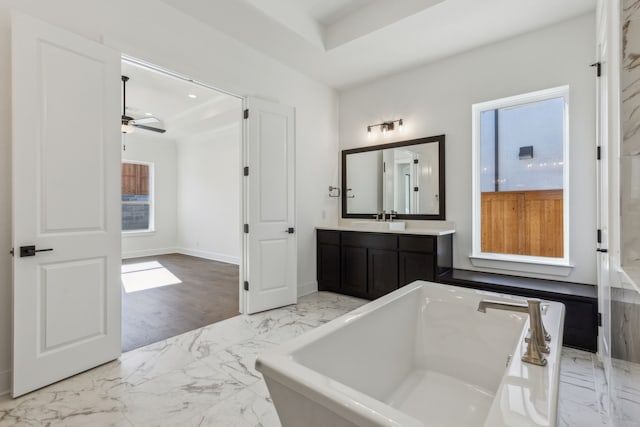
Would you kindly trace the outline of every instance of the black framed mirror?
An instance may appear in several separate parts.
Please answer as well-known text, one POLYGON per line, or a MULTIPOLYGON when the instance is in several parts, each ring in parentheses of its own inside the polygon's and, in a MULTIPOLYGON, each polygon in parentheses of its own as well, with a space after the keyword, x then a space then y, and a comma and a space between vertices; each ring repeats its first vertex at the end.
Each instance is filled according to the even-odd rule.
POLYGON ((342 218, 373 218, 382 211, 396 213, 398 219, 419 220, 445 220, 445 135, 434 136, 342 151, 342 218))

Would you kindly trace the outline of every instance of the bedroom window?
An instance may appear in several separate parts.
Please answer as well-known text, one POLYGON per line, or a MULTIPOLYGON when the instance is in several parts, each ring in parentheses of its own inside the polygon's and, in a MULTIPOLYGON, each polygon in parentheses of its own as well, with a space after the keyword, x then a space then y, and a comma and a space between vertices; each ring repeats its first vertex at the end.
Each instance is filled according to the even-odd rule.
POLYGON ((122 217, 122 232, 144 232, 153 231, 153 163, 123 161, 122 166, 121 185, 122 217))
POLYGON ((473 257, 515 262, 568 265, 568 110, 569 88, 564 86, 473 105, 473 257))

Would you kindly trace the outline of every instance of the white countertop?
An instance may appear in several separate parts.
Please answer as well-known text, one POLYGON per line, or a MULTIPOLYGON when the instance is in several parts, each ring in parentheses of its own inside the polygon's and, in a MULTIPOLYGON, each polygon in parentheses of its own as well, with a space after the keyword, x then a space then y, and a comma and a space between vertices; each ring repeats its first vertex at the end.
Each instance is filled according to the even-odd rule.
POLYGON ((365 232, 383 233, 392 234, 423 235, 430 235, 435 236, 446 235, 455 233, 455 229, 449 226, 441 227, 422 227, 407 223, 405 230, 390 230, 387 222, 363 221, 359 224, 320 225, 315 229, 324 230, 346 231, 365 232))

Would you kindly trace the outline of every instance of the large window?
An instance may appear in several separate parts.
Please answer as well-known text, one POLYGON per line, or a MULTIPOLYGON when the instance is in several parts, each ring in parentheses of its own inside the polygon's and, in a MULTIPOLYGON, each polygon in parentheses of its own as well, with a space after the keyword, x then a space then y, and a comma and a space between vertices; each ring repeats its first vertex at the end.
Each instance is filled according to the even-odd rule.
POLYGON ((128 232, 153 231, 153 165, 149 163, 133 162, 126 161, 122 163, 121 195, 122 199, 122 232, 128 232))
POLYGON ((473 105, 473 150, 474 156, 473 193, 473 257, 535 263, 568 264, 568 87, 565 86, 473 105))

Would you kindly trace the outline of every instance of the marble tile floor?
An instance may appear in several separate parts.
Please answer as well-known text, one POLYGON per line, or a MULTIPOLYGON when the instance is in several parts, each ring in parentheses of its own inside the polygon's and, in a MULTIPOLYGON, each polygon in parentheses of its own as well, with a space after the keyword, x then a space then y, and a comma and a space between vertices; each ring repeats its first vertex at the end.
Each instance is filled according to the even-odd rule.
MULTIPOLYGON (((320 292, 301 298, 298 304, 250 316, 238 316, 124 354, 117 360, 14 400, 6 396, 0 397, 0 426, 180 426, 275 427, 281 425, 261 375, 254 368, 255 355, 264 349, 281 343, 358 307, 367 301, 340 295, 320 292)), ((562 357, 559 414, 559 426, 609 426, 604 407, 604 375, 591 353, 565 349, 562 357)))

